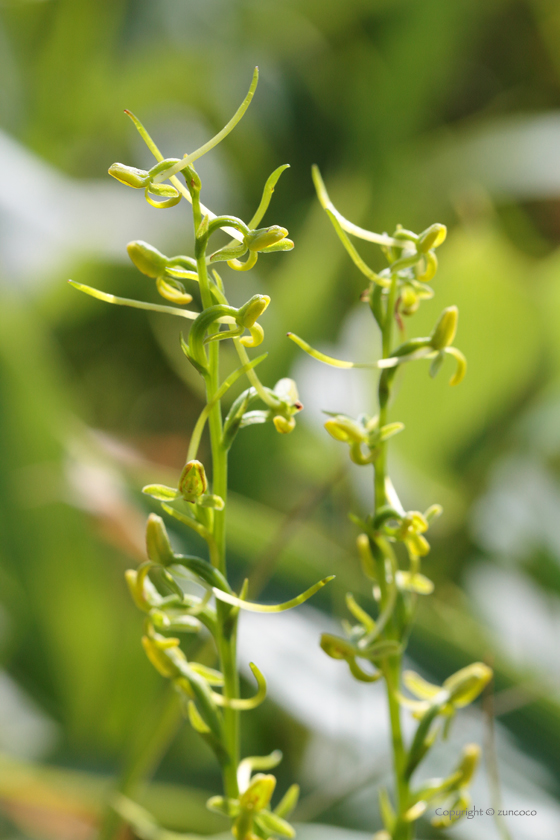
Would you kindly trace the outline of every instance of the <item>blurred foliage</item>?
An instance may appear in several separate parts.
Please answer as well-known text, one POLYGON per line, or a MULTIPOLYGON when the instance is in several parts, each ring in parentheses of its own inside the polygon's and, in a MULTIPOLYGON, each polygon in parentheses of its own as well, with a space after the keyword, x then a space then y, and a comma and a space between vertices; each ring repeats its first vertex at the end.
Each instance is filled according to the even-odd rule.
MULTIPOLYGON (((560 13, 552 0, 228 0, 42 0, 5 0, 0 6, 0 128, 86 192, 115 159, 143 166, 147 161, 122 108, 138 113, 168 154, 180 154, 221 127, 244 92, 254 64, 260 64, 262 82, 246 118, 217 153, 209 204, 220 211, 222 178, 239 214, 257 205, 263 179, 280 163, 292 164, 275 194, 275 207, 298 247, 282 264, 273 256, 259 262, 263 285, 273 298, 265 323, 268 360, 260 369, 267 382, 288 374, 298 355, 284 334, 289 328, 316 344, 343 344, 361 292, 360 276, 347 263, 313 196, 309 165, 320 163, 336 205, 370 229, 424 228, 436 218, 451 228, 441 253, 437 308, 456 302, 461 312, 458 341, 470 364, 462 387, 448 391, 444 376, 432 383, 422 370, 407 371, 408 383, 398 396, 398 415, 408 426, 396 445, 405 501, 417 509, 439 499, 446 509, 427 567, 437 584, 434 608, 423 610, 410 653, 429 676, 439 680, 473 658, 491 657, 497 668, 496 712, 519 748, 553 773, 558 771, 560 711, 554 679, 559 663, 553 640, 560 611, 560 525, 554 499, 560 499, 560 193, 495 195, 475 178, 452 179, 441 155, 486 126, 557 111, 560 105, 560 13), (519 575, 532 600, 518 605, 511 587, 519 575), (518 609, 523 639, 507 617, 518 609)), ((201 397, 176 352, 178 329, 161 319, 82 300, 63 284, 67 276, 124 295, 143 282, 132 267, 109 256, 68 248, 62 270, 50 262, 23 284, 5 268, 0 287, 0 580, 2 669, 51 727, 50 739, 23 747, 11 743, 9 714, 2 711, 0 747, 21 757, 46 760, 51 768, 0 765, 0 793, 6 816, 0 836, 37 838, 91 836, 103 787, 139 749, 158 721, 164 689, 137 645, 140 621, 125 592, 123 569, 142 555, 143 481, 179 471, 201 397), (67 796, 69 820, 79 811, 82 828, 29 816, 36 783, 51 811, 67 796)), ((231 560, 240 579, 248 568, 271 599, 316 576, 336 572, 338 585, 316 605, 342 614, 345 589, 360 587, 348 511, 363 493, 353 473, 344 473, 325 435, 303 422, 289 439, 261 427, 242 433, 232 453, 231 560)), ((194 789, 214 787, 212 761, 188 730, 182 728, 159 769, 150 806, 171 828, 209 832, 221 829, 194 789)), ((280 744, 286 752, 285 776, 300 775, 308 795, 303 758, 310 733, 294 711, 269 701, 256 715, 245 746, 252 753, 280 744)), ((346 808, 327 793, 313 817, 356 827, 369 824, 356 804, 346 808)), ((37 248, 29 195, 1 195, 2 220, 17 205, 26 250, 37 248)), ((168 211, 176 249, 188 247, 178 238, 184 206, 168 211)), ((252 281, 228 276, 244 299, 252 281)), ((422 314, 428 332, 437 311, 426 305, 422 314)), ((547 781, 549 795, 560 796, 556 782, 547 781)))

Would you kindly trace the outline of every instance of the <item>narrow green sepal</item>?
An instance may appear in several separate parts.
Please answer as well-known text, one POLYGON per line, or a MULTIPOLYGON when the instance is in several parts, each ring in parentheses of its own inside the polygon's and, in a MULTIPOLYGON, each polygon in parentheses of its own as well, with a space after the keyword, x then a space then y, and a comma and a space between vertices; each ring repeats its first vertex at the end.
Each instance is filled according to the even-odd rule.
POLYGON ((143 493, 161 501, 170 501, 178 497, 178 492, 176 488, 172 488, 165 485, 157 484, 149 485, 142 488, 143 493))
POLYGON ((187 569, 202 581, 204 584, 212 587, 223 596, 231 594, 231 589, 226 579, 222 573, 205 560, 196 556, 174 555, 173 563, 181 566, 187 569))
POLYGON ((292 813, 296 806, 299 798, 300 788, 298 784, 292 784, 288 789, 278 804, 274 809, 274 813, 281 817, 286 818, 292 813))
POLYGON ((214 593, 218 599, 230 604, 252 612, 273 613, 281 612, 295 607, 303 603, 311 597, 324 586, 336 577, 331 575, 315 584, 303 593, 293 599, 283 603, 274 605, 266 605, 245 601, 228 592, 216 589, 214 593))
POLYGON ((294 838, 296 834, 295 829, 285 820, 276 814, 266 809, 261 809, 255 819, 256 824, 265 831, 283 837, 294 838))
POLYGON ((190 724, 199 734, 206 734, 210 733, 210 729, 201 717, 195 704, 192 700, 188 700, 187 712, 190 724))

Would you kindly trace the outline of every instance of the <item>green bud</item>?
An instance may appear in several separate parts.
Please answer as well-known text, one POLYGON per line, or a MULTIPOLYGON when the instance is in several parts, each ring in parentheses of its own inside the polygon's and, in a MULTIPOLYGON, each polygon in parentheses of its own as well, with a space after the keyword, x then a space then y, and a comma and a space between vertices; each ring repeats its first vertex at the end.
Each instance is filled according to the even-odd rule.
POLYGON ((187 462, 181 474, 178 487, 181 494, 186 501, 195 502, 207 492, 208 484, 203 464, 197 460, 192 460, 187 462))
POLYGON ((147 276, 154 279, 163 275, 167 266, 167 257, 161 253, 155 248, 146 242, 142 241, 133 241, 127 244, 127 251, 130 258, 137 269, 147 276))
POLYGON ((163 519, 154 513, 150 513, 147 523, 146 536, 147 553, 150 560, 154 563, 165 566, 169 565, 175 562, 175 557, 171 547, 169 539, 163 519))
POLYGON ((193 166, 189 164, 182 170, 188 187, 191 192, 200 192, 201 188, 201 181, 193 166))
POLYGON ((432 225, 419 235, 416 245, 417 251, 421 253, 426 253, 431 249, 439 247, 445 240, 447 233, 447 229, 445 225, 436 223, 432 225))
POLYGON ((460 670, 447 679, 443 684, 443 688, 447 690, 450 694, 450 702, 456 707, 460 708, 468 705, 476 699, 493 676, 492 669, 482 662, 476 662, 460 670))
POLYGON ((456 306, 450 306, 443 311, 432 333, 430 343, 433 349, 438 351, 451 345, 455 337, 458 319, 458 310, 456 306))
POLYGON ((288 230, 277 225, 251 231, 244 239, 246 245, 250 251, 258 252, 278 243, 287 236, 288 230))
POLYGON ((270 296, 257 294, 252 297, 248 302, 238 309, 236 319, 238 324, 248 329, 254 326, 259 317, 266 309, 270 302, 270 296))
POLYGON ((457 769, 461 773, 460 786, 465 786, 469 784, 475 774, 479 761, 481 753, 481 749, 479 745, 473 743, 465 745, 460 763, 457 769))
POLYGON ((415 313, 418 309, 420 304, 420 300, 417 292, 411 285, 404 285, 400 294, 401 300, 400 311, 404 316, 409 316, 415 313))
POLYGON ((122 183, 136 189, 146 187, 150 181, 150 177, 147 171, 128 166, 117 162, 111 165, 108 171, 109 174, 117 180, 122 183))

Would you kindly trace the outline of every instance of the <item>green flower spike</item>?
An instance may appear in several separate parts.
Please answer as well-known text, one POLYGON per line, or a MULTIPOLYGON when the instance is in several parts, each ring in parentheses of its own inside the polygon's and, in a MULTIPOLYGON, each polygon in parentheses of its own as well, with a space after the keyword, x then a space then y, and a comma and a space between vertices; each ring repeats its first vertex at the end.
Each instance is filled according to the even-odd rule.
MULTIPOLYGON (((369 284, 360 299, 369 306, 381 339, 381 358, 358 363, 329 356, 292 333, 287 336, 313 359, 340 369, 362 368, 378 371, 378 414, 374 417, 361 416, 356 419, 341 412, 330 414, 324 426, 331 437, 347 446, 353 463, 373 466, 374 506, 368 517, 349 516, 360 529, 357 546, 361 567, 372 588, 372 609, 365 608, 349 593, 345 603, 354 621, 342 621, 347 638, 332 634, 322 634, 321 647, 330 658, 345 662, 354 678, 365 683, 383 679, 386 685, 393 752, 394 784, 392 797, 384 788, 380 793, 380 813, 384 828, 374 833, 374 840, 414 840, 414 824, 426 811, 429 803, 448 799, 454 808, 468 804, 467 786, 477 764, 479 747, 468 745, 456 771, 446 779, 430 780, 415 790, 410 779, 436 739, 441 723, 444 737, 456 712, 478 697, 493 673, 484 663, 476 663, 458 672, 439 686, 431 685, 414 673, 405 671, 401 680, 417 699, 404 698, 400 691, 402 660, 410 634, 419 597, 430 595, 435 586, 421 571, 421 562, 431 549, 426 536, 431 523, 441 512, 440 505, 433 505, 424 513, 404 510, 388 473, 388 448, 391 438, 404 430, 403 424, 389 419, 395 379, 401 365, 430 360, 430 376, 436 376, 448 354, 454 357, 457 366, 449 384, 458 385, 466 372, 466 359, 454 345, 459 313, 454 305, 444 310, 429 336, 406 337, 403 317, 411 318, 435 293, 427 283, 433 279, 439 266, 435 251, 446 240, 446 226, 435 223, 419 234, 398 225, 392 235, 369 231, 348 220, 332 203, 317 167, 313 167, 312 174, 317 196, 335 232, 357 269, 364 275, 369 284), (388 263, 380 272, 368 266, 353 243, 353 238, 379 244, 388 263), (410 744, 402 737, 402 707, 410 707, 418 723, 410 744), (401 340, 395 341, 396 326, 401 340)), ((436 822, 439 827, 448 828, 449 821, 436 822)))
MULTIPOLYGON (((173 549, 162 518, 152 512, 147 524, 147 561, 125 573, 131 596, 144 617, 143 647, 151 664, 176 690, 186 719, 214 753, 222 775, 223 795, 211 799, 208 806, 229 818, 235 840, 259 840, 273 836, 294 837, 295 831, 285 820, 297 802, 298 786, 291 786, 274 810, 270 807, 276 779, 266 772, 277 764, 282 754, 240 760, 240 713, 254 708, 266 699, 266 680, 255 664, 249 663, 258 688, 252 697, 240 697, 236 646, 238 621, 242 611, 279 612, 300 605, 332 579, 326 577, 295 598, 279 605, 262 605, 247 601, 247 582, 236 593, 229 582, 226 555, 226 536, 228 453, 240 429, 270 421, 281 434, 293 430, 296 415, 302 408, 294 381, 282 378, 273 389, 261 383, 255 368, 267 355, 250 358, 247 351, 263 342, 264 332, 259 320, 271 301, 267 294, 257 294, 239 308, 230 305, 222 278, 208 266, 221 260, 237 270, 248 271, 262 254, 290 251, 294 246, 281 225, 260 226, 285 165, 276 168, 266 181, 259 206, 248 223, 232 215, 217 215, 201 202, 202 182, 193 164, 225 138, 246 112, 256 88, 259 74, 256 68, 246 97, 225 127, 200 147, 177 158, 165 158, 136 116, 126 111, 156 161, 150 170, 141 170, 118 162, 110 167, 109 174, 128 187, 144 191, 146 200, 157 209, 171 208, 185 198, 192 206, 194 256, 167 256, 144 240, 129 242, 127 249, 132 263, 144 275, 155 281, 157 291, 171 306, 124 298, 73 282, 73 287, 103 302, 179 317, 189 332, 179 343, 188 361, 202 378, 207 400, 192 431, 185 464, 176 487, 150 483, 142 491, 159 503, 176 528, 190 528, 204 545, 203 556, 177 554, 173 549), (207 634, 206 656, 213 652, 217 667, 189 661, 179 642, 180 634, 197 632, 204 627, 207 634), (239 358, 239 367, 220 379, 220 350, 227 339, 239 358), (247 377, 247 386, 234 400, 226 417, 221 403, 230 388, 242 377, 247 377), (198 449, 208 426, 211 488, 198 449), (181 308, 193 300, 184 284, 196 282, 201 311, 181 308), (232 241, 211 253, 209 242, 217 232, 225 232, 232 241)), ((114 809, 142 840, 202 840, 162 829, 148 812, 124 796, 114 799, 114 809)), ((116 833, 121 827, 112 823, 102 828, 103 836, 116 833)))

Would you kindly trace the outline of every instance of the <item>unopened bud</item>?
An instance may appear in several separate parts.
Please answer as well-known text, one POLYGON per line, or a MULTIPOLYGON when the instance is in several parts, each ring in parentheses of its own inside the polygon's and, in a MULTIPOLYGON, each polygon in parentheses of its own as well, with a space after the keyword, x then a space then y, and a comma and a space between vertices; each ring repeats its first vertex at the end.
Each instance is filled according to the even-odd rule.
POLYGON ((419 235, 416 246, 418 252, 425 253, 431 249, 439 247, 445 240, 447 233, 447 229, 445 225, 436 223, 432 225, 419 235))
POLYGON ((192 460, 187 462, 181 474, 178 487, 181 494, 186 501, 195 502, 207 492, 208 484, 203 464, 197 460, 192 460))
POLYGON ((270 296, 257 294, 253 296, 250 300, 239 309, 236 318, 239 325, 248 329, 252 328, 260 316, 266 309, 270 302, 270 296))
POLYGON ((199 193, 201 189, 201 181, 193 166, 189 164, 182 170, 189 189, 199 193))
POLYGON ((418 310, 420 303, 419 296, 412 286, 406 285, 401 289, 401 303, 400 310, 401 314, 408 316, 413 314, 418 310))
POLYGON ((108 171, 110 175, 120 182, 133 188, 139 189, 147 186, 150 180, 150 176, 147 171, 128 166, 117 162, 111 165, 108 171))
POLYGON ((457 769, 461 774, 460 786, 467 786, 470 782, 475 774, 481 753, 481 749, 479 745, 473 743, 465 745, 460 763, 457 769))
POLYGON ((146 532, 146 539, 147 553, 150 560, 154 563, 165 566, 169 565, 174 563, 175 559, 163 519, 154 513, 151 513, 148 518, 146 532))
POLYGON ((432 333, 430 343, 433 349, 438 351, 452 344, 457 330, 458 314, 458 310, 456 306, 452 306, 445 309, 442 313, 432 333))
POLYGON ((163 275, 167 266, 168 259, 155 248, 146 242, 142 241, 133 241, 127 244, 127 251, 131 260, 138 270, 150 278, 157 278, 163 275))
POLYGON ((260 251, 283 240, 288 235, 288 230, 277 225, 251 231, 245 238, 245 243, 249 250, 256 252, 260 251))
POLYGON ((450 692, 450 701, 458 708, 464 707, 474 701, 479 695, 491 679, 493 675, 492 669, 482 662, 476 662, 460 670, 447 679, 443 684, 443 688, 450 692))

